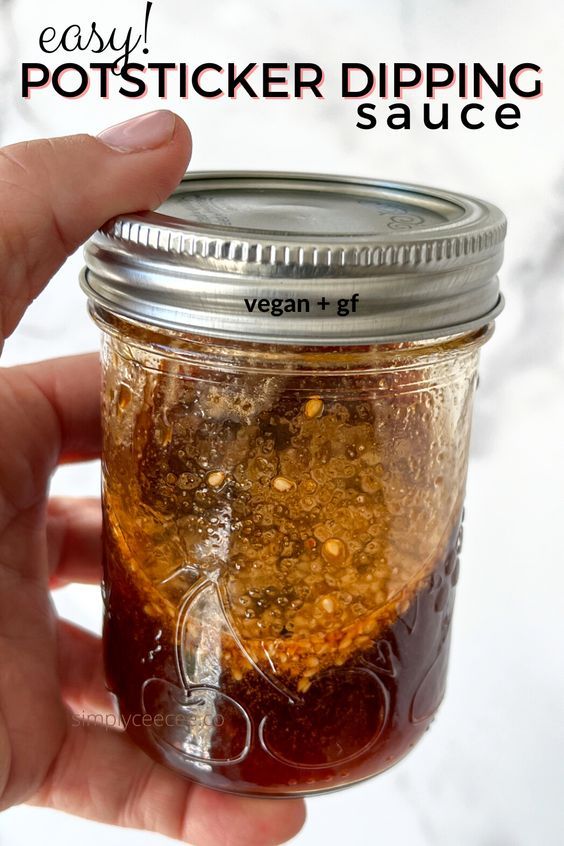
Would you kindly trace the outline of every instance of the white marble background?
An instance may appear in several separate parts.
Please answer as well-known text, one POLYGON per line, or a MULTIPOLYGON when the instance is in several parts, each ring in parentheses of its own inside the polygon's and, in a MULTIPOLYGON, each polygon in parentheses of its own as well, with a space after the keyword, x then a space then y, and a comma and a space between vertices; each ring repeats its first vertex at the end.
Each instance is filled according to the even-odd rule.
MULTIPOLYGON (((563 652, 564 539, 562 534, 564 454, 564 152, 561 141, 564 62, 561 40, 564 17, 559 0, 496 2, 492 0, 386 0, 376 3, 365 0, 286 0, 209 0, 205 3, 156 0, 149 33, 152 61, 315 61, 330 70, 343 61, 506 61, 537 61, 544 69, 545 97, 525 104, 520 130, 365 132, 355 129, 354 106, 329 95, 325 101, 279 102, 168 100, 193 126, 195 168, 255 167, 345 172, 410 180, 471 192, 500 204, 511 222, 502 282, 508 303, 492 342, 484 349, 468 490, 466 536, 447 698, 435 725, 411 756, 389 773, 352 790, 310 801, 308 825, 295 841, 298 846, 391 843, 401 846, 557 846, 564 842, 562 803, 564 781, 563 652)), ((0 0, 0 142, 92 130, 159 105, 150 96, 141 102, 91 97, 65 102, 46 90, 26 101, 19 99, 18 62, 41 60, 36 38, 43 26, 96 21, 112 26, 141 22, 144 6, 141 0, 71 2, 67 0, 0 0)), ((75 280, 81 257, 75 255, 29 311, 17 334, 7 343, 3 364, 95 349, 97 340, 75 280)), ((171 841, 151 835, 108 828, 49 811, 19 807, 0 816, 0 846, 23 846, 39 840, 61 844, 164 844, 171 841)), ((67 588, 57 598, 61 613, 98 630, 102 603, 95 588, 67 588)), ((74 494, 97 493, 98 467, 91 465, 65 469, 54 480, 54 491, 74 494)))

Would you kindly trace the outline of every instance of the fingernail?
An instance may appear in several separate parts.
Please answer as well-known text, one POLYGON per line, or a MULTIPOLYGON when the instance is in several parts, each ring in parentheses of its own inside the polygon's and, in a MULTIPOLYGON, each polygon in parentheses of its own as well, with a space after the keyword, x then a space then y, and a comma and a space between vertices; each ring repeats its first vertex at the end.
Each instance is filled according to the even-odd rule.
POLYGON ((99 134, 97 138, 112 149, 124 152, 136 152, 158 148, 167 143, 171 140, 174 132, 176 118, 173 112, 166 110, 157 110, 131 119, 110 127, 99 134))

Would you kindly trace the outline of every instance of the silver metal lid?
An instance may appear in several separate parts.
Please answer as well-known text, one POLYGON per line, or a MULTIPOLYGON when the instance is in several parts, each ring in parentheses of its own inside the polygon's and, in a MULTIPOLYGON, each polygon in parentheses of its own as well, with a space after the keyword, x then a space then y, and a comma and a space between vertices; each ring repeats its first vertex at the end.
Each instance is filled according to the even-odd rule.
POLYGON ((172 196, 155 212, 128 214, 109 221, 86 245, 81 285, 92 301, 117 314, 140 322, 217 337, 270 342, 320 345, 349 344, 420 339, 450 335, 486 325, 500 312, 503 304, 496 275, 502 261, 506 221, 499 208, 477 199, 421 186, 352 177, 276 172, 196 172, 186 175, 172 196))

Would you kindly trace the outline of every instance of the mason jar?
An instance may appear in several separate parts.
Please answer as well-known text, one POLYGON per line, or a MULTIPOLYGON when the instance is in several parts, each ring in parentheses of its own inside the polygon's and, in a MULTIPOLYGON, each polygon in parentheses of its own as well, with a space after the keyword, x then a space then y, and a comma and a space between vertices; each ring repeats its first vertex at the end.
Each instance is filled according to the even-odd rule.
POLYGON ((116 696, 123 724, 135 742, 156 760, 204 785, 246 795, 293 796, 332 790, 378 774, 406 755, 429 726, 444 694, 459 553, 472 407, 480 351, 502 306, 496 274, 502 259, 505 219, 495 206, 470 197, 413 185, 322 175, 246 172, 189 174, 158 211, 124 215, 107 223, 87 245, 82 284, 103 337, 102 359, 105 658, 108 687, 116 696))

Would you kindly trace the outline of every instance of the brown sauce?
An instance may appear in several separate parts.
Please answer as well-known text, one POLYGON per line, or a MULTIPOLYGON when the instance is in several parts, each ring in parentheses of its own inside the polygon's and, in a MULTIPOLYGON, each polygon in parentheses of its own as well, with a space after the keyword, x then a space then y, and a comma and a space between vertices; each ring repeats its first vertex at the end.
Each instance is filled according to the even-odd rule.
POLYGON ((444 694, 455 583, 458 577, 457 543, 455 534, 436 567, 412 599, 408 609, 366 647, 353 653, 342 665, 325 670, 305 692, 291 699, 258 673, 250 671, 237 680, 227 669, 220 673, 215 686, 195 686, 188 692, 179 687, 174 644, 163 637, 159 622, 145 615, 135 582, 127 578, 121 563, 110 556, 106 564, 111 586, 108 597, 105 637, 109 687, 117 693, 123 721, 141 714, 149 715, 144 728, 129 725, 129 731, 151 756, 211 787, 260 794, 277 794, 320 791, 342 786, 384 771, 408 752, 428 727, 444 694), (176 726, 157 725, 156 714, 180 715, 176 726), (187 735, 198 738, 190 746, 187 735))
POLYGON ((185 775, 212 787, 251 794, 289 795, 334 789, 381 772, 403 756, 425 732, 443 696, 454 590, 458 572, 459 531, 476 354, 447 349, 352 352, 356 376, 347 372, 347 352, 332 373, 330 356, 304 368, 229 366, 229 350, 223 367, 197 360, 183 363, 129 346, 115 337, 107 337, 104 357, 105 650, 108 685, 116 695, 127 730, 149 754, 185 775))

